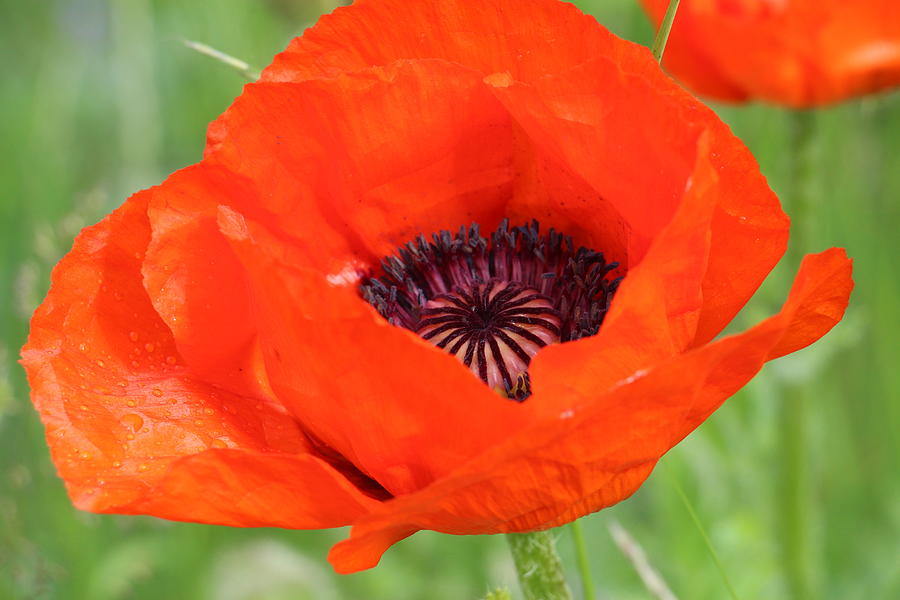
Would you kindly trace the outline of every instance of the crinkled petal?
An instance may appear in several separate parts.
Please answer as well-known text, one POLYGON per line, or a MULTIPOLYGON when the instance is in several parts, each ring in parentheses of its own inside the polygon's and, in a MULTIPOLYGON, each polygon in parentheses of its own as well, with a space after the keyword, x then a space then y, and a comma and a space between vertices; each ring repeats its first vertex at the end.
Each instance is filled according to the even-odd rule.
POLYGON ((601 57, 557 75, 547 76, 532 84, 516 82, 494 86, 495 93, 527 135, 531 142, 575 171, 615 208, 631 229, 627 258, 629 267, 639 261, 653 237, 671 218, 679 203, 692 167, 697 140, 705 123, 691 116, 700 109, 700 104, 685 95, 679 96, 677 88, 666 79, 654 64, 640 59, 643 54, 652 61, 645 49, 623 42, 622 61, 601 57))
POLYGON ((363 260, 375 267, 380 259, 417 235, 479 222, 485 227, 495 226, 503 217, 514 179, 512 160, 513 134, 508 114, 483 83, 481 75, 458 65, 433 60, 399 63, 333 79, 298 83, 263 83, 246 86, 243 94, 213 128, 215 141, 207 148, 207 161, 224 167, 256 183, 262 208, 278 218, 278 226, 305 248, 305 263, 325 272, 340 271, 348 262, 363 260))
MULTIPOLYGON (((565 412, 524 431, 419 492, 386 503, 354 524, 350 538, 331 549, 330 560, 339 572, 350 572, 374 566, 388 546, 422 528, 452 533, 494 533, 535 530, 556 526, 617 502, 632 494, 649 474, 657 460, 695 428, 760 370, 763 363, 818 339, 840 320, 852 289, 851 264, 842 250, 833 249, 806 257, 782 311, 751 329, 674 357, 626 379, 596 401, 565 412)), ((573 387, 588 397, 597 387, 589 374, 572 373, 573 387)))
POLYGON ((236 205, 244 208, 255 200, 254 190, 233 173, 201 163, 173 174, 164 185, 146 191, 151 236, 141 268, 146 289, 154 309, 170 329, 179 352, 193 372, 207 381, 235 392, 252 394, 269 392, 256 341, 255 319, 247 292, 247 283, 241 266, 217 225, 218 205, 236 205))
POLYGON ((531 81, 549 73, 556 73, 600 55, 613 56, 620 48, 620 41, 573 5, 552 0, 497 0, 490 2, 473 2, 469 0, 433 0, 426 2, 411 2, 403 0, 359 0, 350 7, 338 9, 320 19, 318 23, 292 42, 263 73, 263 81, 301 81, 309 79, 334 77, 340 74, 386 65, 398 60, 435 58, 461 64, 485 75, 508 71, 518 81, 531 81))
POLYGON ((146 207, 153 191, 140 192, 101 223, 82 232, 70 253, 55 267, 51 291, 32 319, 30 338, 22 353, 35 404, 45 425, 53 459, 76 507, 98 512, 138 512, 174 519, 242 525, 266 524, 310 528, 347 524, 377 504, 326 463, 310 453, 306 439, 293 419, 271 397, 238 395, 203 382, 186 366, 169 329, 153 308, 142 282, 141 265, 152 235, 146 207), (258 489, 264 485, 269 491, 263 496, 258 489), (278 505, 289 497, 291 505, 278 505), (272 461, 263 467, 263 457, 272 461))
POLYGON ((657 235, 642 260, 630 270, 616 292, 614 301, 598 334, 574 342, 548 347, 536 356, 530 367, 534 389, 529 407, 544 414, 556 414, 573 406, 582 396, 570 388, 577 372, 591 378, 596 390, 609 389, 622 378, 681 352, 693 339, 704 303, 701 283, 709 262, 711 239, 710 227, 718 197, 719 179, 709 160, 710 133, 704 133, 697 144, 697 163, 687 183, 683 199, 671 222, 657 235))
MULTIPOLYGON (((625 261, 630 269, 640 262, 652 242, 669 223, 684 200, 690 177, 694 188, 703 188, 713 204, 711 220, 696 224, 708 233, 710 247, 706 267, 683 281, 683 285, 701 284, 703 303, 690 336, 681 335, 675 348, 704 343, 720 332, 752 295, 783 254, 788 239, 788 220, 747 149, 710 110, 704 107, 664 76, 646 49, 624 43, 617 63, 607 58, 598 58, 559 75, 546 77, 531 85, 513 82, 494 86, 495 92, 536 147, 573 171, 611 207, 607 212, 620 215, 627 233, 627 257, 609 254, 610 260, 625 261), (708 137, 703 156, 697 156, 698 140, 704 131, 708 137), (707 161, 711 167, 694 173, 698 161, 707 161), (716 185, 706 189, 709 178, 716 178, 716 185)), ((623 226, 613 221, 605 224, 606 231, 614 232, 623 226)), ((612 308, 623 302, 619 293, 612 308)), ((577 206, 578 197, 568 200, 577 206)))
MULTIPOLYGON (((893 0, 863 0, 852 2, 837 0, 788 0, 783 2, 684 3, 679 9, 666 49, 665 64, 679 79, 701 94, 725 100, 761 99, 796 107, 822 105, 900 85, 900 4, 893 0)), ((667 0, 642 0, 653 19, 658 22, 666 10, 667 0)))
POLYGON ((380 502, 364 494, 325 461, 309 453, 297 452, 293 453, 249 450, 214 449, 180 458, 172 463, 139 498, 129 504, 111 507, 117 513, 150 514, 167 519, 245 527, 277 527, 293 529, 316 529, 346 525, 378 506, 380 502))
POLYGON ((530 416, 516 404, 496 395, 455 358, 407 330, 390 324, 359 296, 357 272, 324 274, 307 267, 296 247, 279 239, 258 224, 224 211, 220 222, 248 272, 259 317, 261 343, 271 383, 280 400, 318 438, 396 495, 418 489, 523 426, 530 416))

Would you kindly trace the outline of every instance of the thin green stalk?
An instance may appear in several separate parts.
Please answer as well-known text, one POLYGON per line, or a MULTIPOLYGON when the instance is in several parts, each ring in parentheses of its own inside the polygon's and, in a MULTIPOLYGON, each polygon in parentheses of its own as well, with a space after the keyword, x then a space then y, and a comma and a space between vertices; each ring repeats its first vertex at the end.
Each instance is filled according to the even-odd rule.
POLYGON ((663 54, 679 4, 679 0, 670 0, 669 4, 651 47, 651 51, 657 62, 661 62, 663 54))
POLYGON ((252 68, 248 63, 205 44, 199 42, 188 40, 182 40, 182 43, 187 47, 199 53, 210 57, 234 69, 247 79, 251 81, 256 81, 260 78, 260 73, 252 68))
POLYGON ((658 600, 678 600, 674 594, 658 572, 653 568, 640 544, 616 521, 612 520, 607 527, 616 545, 631 564, 641 579, 650 594, 658 600))
MULTIPOLYGON (((809 382, 784 384, 779 406, 779 453, 781 467, 777 489, 777 535, 782 563, 791 598, 808 598, 813 596, 810 562, 812 549, 810 519, 810 512, 812 505, 808 464, 808 434, 807 430, 809 382)), ((812 186, 814 174, 815 113, 810 111, 792 111, 789 115, 789 147, 787 155, 789 174, 784 201, 792 220, 791 235, 787 256, 792 269, 796 269, 805 253, 810 249, 812 186)))
POLYGON ((807 410, 806 390, 800 385, 785 384, 780 402, 780 427, 779 438, 781 471, 777 488, 778 500, 776 539, 779 545, 780 558, 791 598, 812 598, 809 568, 810 537, 809 516, 806 511, 810 509, 809 477, 806 468, 807 431, 805 421, 807 410))
POLYGON ((700 520, 689 499, 674 474, 670 473, 673 486, 701 536, 714 563, 732 600, 739 600, 737 594, 730 581, 727 575, 723 565, 710 540, 700 520))
POLYGON ((594 600, 595 596, 595 592, 587 556, 587 551, 583 531, 580 520, 575 520, 569 525, 572 533, 580 576, 582 581, 583 595, 584 600, 594 600))
POLYGON ((556 551, 552 533, 545 531, 528 533, 511 533, 506 536, 512 553, 520 584, 525 600, 572 600, 572 594, 565 580, 561 562, 556 551))

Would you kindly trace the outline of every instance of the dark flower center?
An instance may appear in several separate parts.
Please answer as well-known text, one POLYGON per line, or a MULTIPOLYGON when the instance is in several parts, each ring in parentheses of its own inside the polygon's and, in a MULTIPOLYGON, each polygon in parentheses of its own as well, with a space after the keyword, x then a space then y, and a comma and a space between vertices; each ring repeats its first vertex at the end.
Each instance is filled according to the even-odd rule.
POLYGON ((478 224, 452 234, 448 230, 433 234, 430 242, 423 234, 382 261, 383 276, 364 278, 360 293, 392 324, 410 329, 459 359, 492 388, 517 401, 530 396, 529 361, 541 348, 551 343, 572 341, 597 333, 620 280, 608 276, 619 264, 606 262, 602 253, 582 247, 575 249, 572 239, 551 229, 541 236, 538 222, 510 229, 505 219, 488 240, 480 235, 478 224))
POLYGON ((439 295, 426 303, 416 330, 425 339, 456 356, 492 388, 506 393, 524 391, 527 386, 526 371, 531 358, 545 345, 559 341, 559 315, 548 298, 532 288, 527 288, 518 283, 492 279, 484 284, 477 284, 468 290, 460 288, 453 292, 439 295))

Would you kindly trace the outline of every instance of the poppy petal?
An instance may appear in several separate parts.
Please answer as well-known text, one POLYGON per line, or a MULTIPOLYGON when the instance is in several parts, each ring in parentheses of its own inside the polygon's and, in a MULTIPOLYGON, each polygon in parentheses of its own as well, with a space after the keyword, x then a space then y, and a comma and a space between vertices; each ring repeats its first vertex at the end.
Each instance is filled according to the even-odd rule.
POLYGON ((99 512, 140 512, 176 519, 237 524, 289 524, 294 527, 328 527, 350 522, 376 503, 349 484, 343 475, 309 452, 306 439, 293 420, 271 398, 240 396, 202 382, 184 363, 170 331, 153 308, 142 281, 141 264, 152 237, 147 208, 153 190, 139 193, 99 224, 83 231, 73 248, 54 270, 51 291, 32 319, 30 336, 21 359, 29 377, 34 402, 43 420, 54 461, 76 507, 99 512), (279 509, 246 486, 259 485, 270 475, 275 478, 265 484, 274 498, 293 498, 295 504, 279 509), (269 467, 260 465, 262 452, 274 461, 269 467), (307 479, 284 477, 291 468, 307 479), (200 508, 195 500, 202 496, 208 506, 200 508), (192 502, 178 502, 191 496, 192 502))
POLYGON ((523 426, 530 416, 515 403, 499 397, 453 357, 408 330, 388 324, 358 293, 359 274, 351 268, 341 273, 324 274, 305 266, 303 256, 290 244, 274 236, 262 226, 233 214, 222 217, 226 232, 250 276, 254 297, 259 309, 261 342, 271 383, 281 402, 318 438, 396 495, 416 490, 523 426))
POLYGON ((359 0, 350 8, 339 8, 293 40, 285 52, 281 53, 263 73, 263 81, 301 81, 309 79, 334 77, 340 74, 386 65, 398 60, 437 58, 464 65, 485 75, 507 71, 518 81, 532 81, 549 73, 556 73, 600 55, 613 55, 622 43, 595 21, 572 5, 554 0, 498 0, 487 3, 474 3, 469 0, 441 0, 426 2, 410 2, 402 0, 359 0))
POLYGON ((217 205, 245 205, 253 201, 252 191, 230 172, 201 163, 175 173, 162 185, 147 191, 151 237, 142 266, 144 284, 154 308, 173 334, 178 351, 193 371, 205 380, 235 392, 252 394, 267 392, 267 386, 255 346, 255 325, 242 268, 217 225, 217 205))
POLYGON ((244 527, 278 527, 294 529, 320 529, 346 525, 378 506, 381 502, 367 496, 322 459, 310 454, 228 449, 213 449, 177 459, 137 498, 127 504, 78 506, 90 510, 131 514, 149 514, 166 519, 244 527), (203 501, 198 502, 201 493, 203 501))
MULTIPOLYGON (((391 501, 354 523, 350 538, 333 547, 329 558, 338 572, 350 572, 374 566, 388 546, 417 530, 430 529, 451 533, 494 533, 543 529, 559 525, 624 499, 639 487, 660 457, 693 430, 723 402, 757 373, 763 363, 818 339, 840 320, 852 289, 851 264, 843 250, 835 249, 806 257, 782 311, 748 331, 725 338, 660 363, 644 372, 635 373, 597 400, 529 428, 421 491, 391 501)), ((588 396, 595 387, 590 374, 572 373, 572 386, 588 396)))
MULTIPOLYGON (((559 157, 614 206, 633 231, 628 250, 629 267, 641 258, 653 236, 669 221, 677 206, 692 166, 698 136, 702 130, 685 112, 697 108, 693 103, 670 99, 647 80, 647 74, 606 58, 598 58, 559 75, 548 76, 533 84, 517 83, 494 87, 495 93, 532 142, 551 155, 559 157), (642 114, 641 120, 622 118, 626 114, 642 114), (677 119, 680 127, 672 128, 668 124, 677 119)), ((658 78, 663 77, 651 67, 648 63, 645 70, 658 78)))
POLYGON ((702 134, 697 145, 697 163, 688 181, 682 202, 672 220, 656 237, 642 260, 632 268, 617 290, 613 303, 598 334, 569 343, 548 347, 536 356, 530 367, 534 389, 529 408, 544 414, 555 415, 571 406, 572 399, 581 397, 569 390, 572 372, 589 373, 596 389, 612 386, 623 377, 681 352, 693 339, 704 301, 701 285, 709 261, 711 241, 710 227, 718 198, 719 178, 709 159, 710 132, 702 134))
MULTIPOLYGON (((559 75, 546 77, 532 85, 518 83, 495 87, 495 92, 533 143, 581 176, 623 218, 630 233, 627 261, 629 268, 641 260, 650 243, 671 220, 683 197, 686 184, 697 164, 698 139, 704 130, 710 133, 706 153, 713 170, 704 171, 703 177, 716 176, 718 183, 714 190, 716 204, 709 228, 710 240, 709 262, 702 276, 703 305, 694 334, 693 345, 704 343, 720 332, 752 295, 783 254, 787 242, 789 223, 748 150, 709 109, 704 107, 662 74, 646 49, 627 44, 616 63, 606 58, 595 59, 559 75), (637 120, 632 117, 637 112, 643 116, 637 120)), ((623 261, 622 257, 612 255, 609 259, 623 261)))
MULTIPOLYGON (((663 64, 668 71, 678 74, 679 80, 688 84, 697 94, 734 102, 745 101, 748 97, 748 93, 724 76, 719 67, 714 56, 708 56, 699 50, 703 47, 700 32, 695 31, 696 25, 693 20, 685 18, 685 14, 689 9, 687 2, 684 6, 679 5, 677 29, 674 25, 666 44, 663 64)), ((668 6, 669 0, 641 0, 655 26, 658 27, 668 6)))
POLYGON ((280 228, 306 247, 306 264, 331 273, 353 260, 364 260, 374 268, 381 258, 418 235, 478 222, 488 228, 502 220, 514 177, 512 161, 513 134, 507 112, 482 82, 482 76, 458 65, 432 60, 399 63, 333 79, 298 83, 263 83, 246 86, 243 94, 212 128, 206 160, 248 178, 267 193, 258 195, 265 210, 278 217, 280 228))
MULTIPOLYGON (((894 0, 861 0, 853 3, 836 0, 790 0, 781 2, 685 3, 680 8, 667 45, 664 63, 675 75, 698 93, 725 100, 761 99, 796 107, 817 106, 895 86, 900 82, 900 5, 894 0)), ((667 0, 641 0, 657 24, 666 10, 667 0)))

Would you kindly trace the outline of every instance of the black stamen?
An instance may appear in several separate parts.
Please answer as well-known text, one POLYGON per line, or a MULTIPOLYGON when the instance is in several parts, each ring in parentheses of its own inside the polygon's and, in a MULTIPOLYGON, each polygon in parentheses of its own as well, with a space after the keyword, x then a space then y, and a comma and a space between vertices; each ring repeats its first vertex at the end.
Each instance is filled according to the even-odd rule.
POLYGON ((608 276, 619 264, 606 262, 602 253, 574 245, 572 238, 552 230, 542 235, 537 221, 512 229, 506 219, 487 239, 481 235, 477 223, 453 233, 445 230, 433 234, 430 242, 423 234, 398 249, 397 254, 382 260, 383 276, 365 278, 360 292, 390 323, 410 329, 458 358, 491 387, 520 402, 530 395, 529 362, 539 349, 551 343, 572 341, 597 333, 620 280, 608 276))

